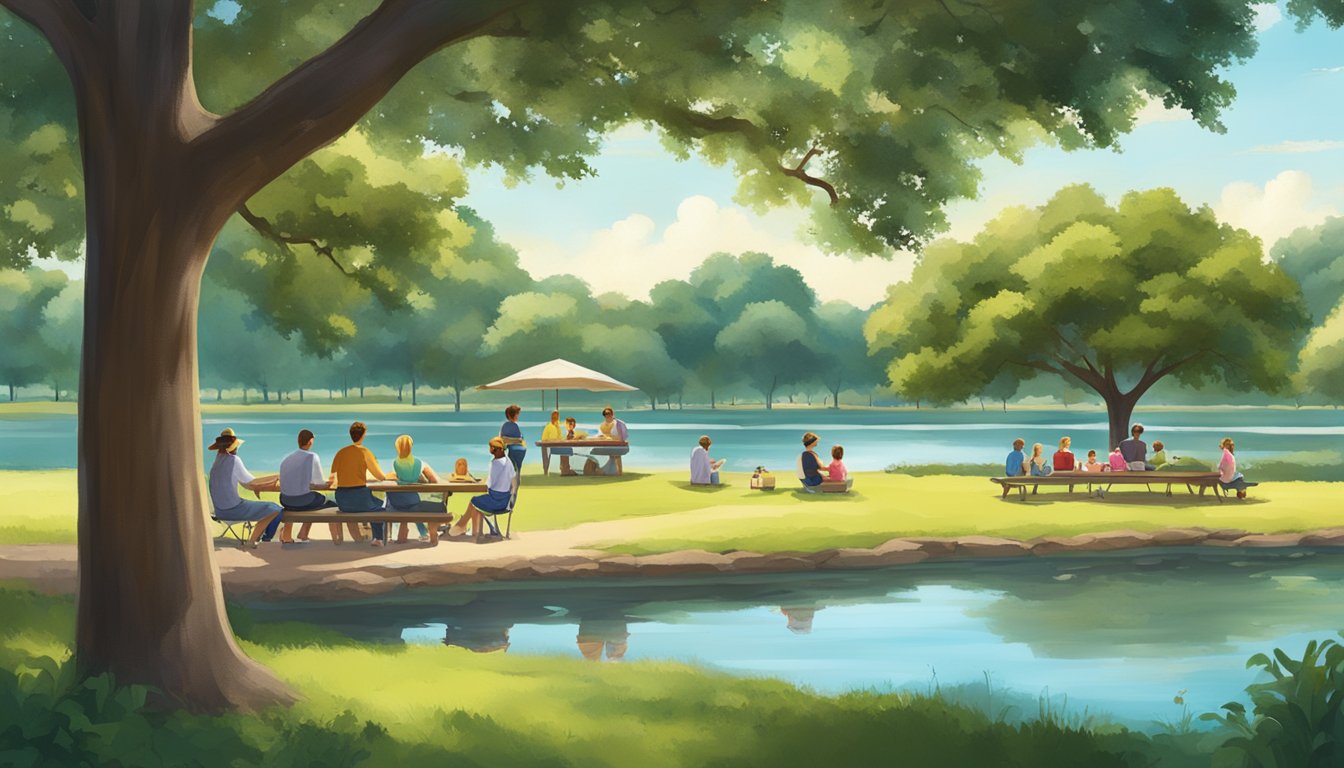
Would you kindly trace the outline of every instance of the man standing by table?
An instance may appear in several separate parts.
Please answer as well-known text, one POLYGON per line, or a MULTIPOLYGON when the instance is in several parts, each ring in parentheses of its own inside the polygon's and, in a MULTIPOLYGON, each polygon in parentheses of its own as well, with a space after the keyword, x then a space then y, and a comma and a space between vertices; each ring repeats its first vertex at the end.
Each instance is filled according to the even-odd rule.
MULTIPOLYGON (((374 496, 367 484, 369 475, 380 481, 387 479, 371 451, 361 444, 367 430, 365 423, 355 421, 349 429, 352 444, 341 449, 334 457, 332 467, 336 480, 335 499, 341 511, 354 513, 383 511, 384 503, 374 496)), ((385 542, 384 524, 380 522, 371 522, 373 537, 372 546, 382 546, 385 542)))
POLYGON ((508 458, 513 464, 516 472, 520 473, 522 463, 526 453, 526 444, 522 437, 521 428, 517 422, 521 412, 520 406, 511 403, 505 410, 506 419, 500 430, 499 437, 505 446, 508 458))

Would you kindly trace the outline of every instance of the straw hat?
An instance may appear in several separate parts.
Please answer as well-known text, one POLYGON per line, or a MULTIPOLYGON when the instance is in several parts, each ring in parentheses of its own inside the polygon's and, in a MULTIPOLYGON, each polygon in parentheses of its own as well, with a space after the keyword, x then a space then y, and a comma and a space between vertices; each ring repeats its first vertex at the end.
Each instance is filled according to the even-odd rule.
POLYGON ((506 447, 503 440, 501 437, 495 437, 489 440, 489 448, 498 448, 502 449, 506 447))
POLYGON ((206 450, 218 450, 222 448, 227 448, 231 453, 236 451, 245 441, 236 437, 235 431, 230 428, 225 428, 210 446, 206 450))

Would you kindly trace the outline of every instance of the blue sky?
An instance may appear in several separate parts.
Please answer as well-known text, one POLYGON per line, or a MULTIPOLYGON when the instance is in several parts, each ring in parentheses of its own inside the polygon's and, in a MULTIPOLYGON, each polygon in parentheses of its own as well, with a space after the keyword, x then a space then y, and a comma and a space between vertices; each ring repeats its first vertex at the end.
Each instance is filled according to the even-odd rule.
MULTIPOLYGON (((951 236, 967 237, 1006 205, 1039 204, 1065 184, 1089 182, 1112 199, 1129 190, 1170 185, 1192 204, 1210 204, 1222 218, 1271 242, 1299 226, 1312 225, 1344 210, 1344 35, 1318 24, 1300 33, 1276 6, 1266 6, 1261 14, 1260 50, 1253 59, 1227 72, 1239 95, 1223 117, 1226 134, 1206 132, 1182 114, 1150 108, 1135 131, 1121 140, 1120 151, 1065 152, 1049 147, 1033 148, 1020 166, 996 158, 985 162, 980 198, 950 207, 951 236)), ((884 286, 908 276, 914 257, 908 253, 860 260, 824 256, 793 236, 805 217, 799 210, 781 210, 761 218, 732 203, 736 185, 731 168, 711 166, 695 157, 683 162, 662 151, 655 136, 634 127, 617 133, 594 163, 599 176, 557 189, 554 180, 542 177, 508 190, 497 173, 473 172, 466 202, 495 223, 502 237, 519 248, 525 267, 537 275, 567 272, 584 277, 597 291, 616 290, 641 298, 656 280, 685 276, 713 250, 762 249, 805 272, 823 299, 848 299, 863 306, 883 298, 884 286)))

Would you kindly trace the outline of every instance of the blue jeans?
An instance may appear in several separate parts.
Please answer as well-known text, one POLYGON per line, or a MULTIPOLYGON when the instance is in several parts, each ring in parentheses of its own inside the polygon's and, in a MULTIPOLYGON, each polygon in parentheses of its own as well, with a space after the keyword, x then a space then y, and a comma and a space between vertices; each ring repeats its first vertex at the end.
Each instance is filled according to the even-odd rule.
POLYGON ((312 511, 321 509, 338 507, 337 501, 329 500, 322 494, 314 491, 306 495, 296 496, 280 495, 280 502, 285 510, 294 511, 312 511))
MULTIPOLYGON (((421 501, 418 493, 412 492, 387 492, 386 498, 387 507, 392 510, 406 512, 448 513, 444 502, 421 501)), ((416 523, 419 534, 423 536, 428 535, 428 529, 425 523, 416 523)))
POLYGON ((514 466, 516 473, 520 473, 522 464, 526 453, 526 449, 520 446, 509 446, 507 450, 507 455, 509 459, 514 466))
POLYGON ((1237 473, 1230 482, 1219 482, 1220 487, 1225 490, 1245 491, 1248 487, 1247 483, 1241 473, 1237 473))
MULTIPOLYGON (((366 486, 360 487, 338 488, 335 493, 335 499, 341 511, 353 513, 383 511, 384 506, 383 502, 374 497, 372 491, 366 486)), ((384 522, 370 522, 373 538, 379 540, 385 540, 384 522)))
POLYGON ((804 486, 811 487, 819 486, 824 481, 824 477, 819 474, 814 476, 806 476, 801 481, 804 486))

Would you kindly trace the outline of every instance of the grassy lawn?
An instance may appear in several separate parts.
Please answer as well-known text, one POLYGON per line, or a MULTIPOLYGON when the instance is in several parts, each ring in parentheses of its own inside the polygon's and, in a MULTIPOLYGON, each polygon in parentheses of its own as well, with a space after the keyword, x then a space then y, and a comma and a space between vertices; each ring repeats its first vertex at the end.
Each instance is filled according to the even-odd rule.
MULTIPOLYGON (((637 554, 695 548, 712 550, 812 551, 841 546, 871 546, 897 536, 948 536, 978 534, 1023 538, 1118 529, 1153 530, 1169 527, 1241 528, 1259 532, 1299 531, 1344 525, 1344 515, 1337 511, 1342 484, 1323 482, 1273 482, 1258 487, 1252 501, 1219 503, 1181 493, 1172 497, 1130 488, 1116 489, 1103 500, 1068 497, 1059 489, 1046 489, 1024 501, 1000 499, 997 487, 982 478, 947 476, 914 477, 884 473, 859 473, 850 496, 796 493, 787 477, 780 477, 781 489, 771 492, 750 491, 746 475, 727 475, 730 485, 711 489, 690 487, 681 473, 660 473, 616 478, 564 478, 526 474, 515 526, 522 531, 571 528, 584 523, 611 523, 577 530, 575 543, 637 554)), ((0 471, 0 543, 66 543, 75 541, 75 474, 72 470, 31 472, 0 471)), ((455 498, 449 504, 457 512, 465 502, 455 498)))
POLYGON ((235 613, 234 621, 246 651, 275 670, 304 697, 294 708, 251 716, 204 717, 146 712, 132 691, 109 692, 105 679, 79 686, 67 665, 73 633, 73 600, 37 595, 11 583, 0 591, 0 764, 379 766, 457 765, 562 766, 747 766, 900 765, 1092 767, 1208 765, 1209 738, 1145 736, 1112 727, 1096 733, 1052 721, 1012 725, 934 697, 865 692, 827 698, 775 680, 737 678, 680 664, 639 661, 619 664, 501 653, 477 654, 459 648, 364 645, 302 624, 252 626, 246 613, 235 613))

